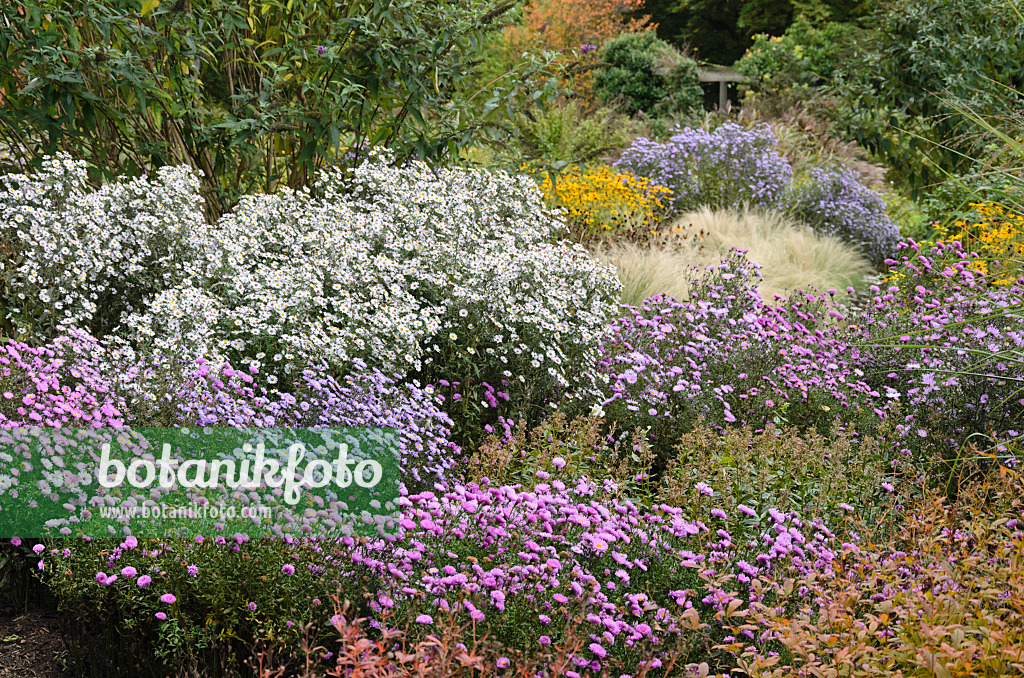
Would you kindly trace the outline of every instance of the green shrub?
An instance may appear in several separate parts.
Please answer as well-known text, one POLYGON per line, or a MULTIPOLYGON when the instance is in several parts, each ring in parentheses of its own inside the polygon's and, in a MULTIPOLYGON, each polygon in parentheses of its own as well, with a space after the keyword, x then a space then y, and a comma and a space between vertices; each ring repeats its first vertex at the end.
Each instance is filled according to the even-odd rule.
POLYGON ((755 36, 754 43, 736 64, 736 70, 750 78, 749 88, 756 96, 759 106, 775 112, 780 112, 800 101, 812 98, 817 87, 830 81, 838 69, 842 68, 856 44, 861 31, 849 24, 830 22, 819 28, 815 27, 802 15, 779 38, 763 34, 755 36))
POLYGON ((546 169, 580 163, 593 162, 626 148, 636 135, 638 125, 626 115, 612 107, 602 107, 588 114, 583 111, 581 104, 575 101, 569 101, 557 106, 548 105, 543 109, 535 106, 523 109, 517 116, 517 138, 520 145, 520 159, 540 169, 546 169))
POLYGON ((0 25, 0 93, 0 146, 16 154, 12 164, 38 166, 43 156, 63 151, 88 162, 93 185, 121 175, 144 176, 165 165, 185 165, 203 171, 202 190, 211 219, 225 212, 242 193, 312 185, 315 172, 327 162, 358 164, 370 146, 387 146, 400 158, 438 159, 452 155, 478 138, 507 133, 513 104, 544 97, 557 89, 553 55, 519 57, 510 75, 472 97, 459 94, 477 64, 481 42, 511 4, 480 0, 458 3, 419 0, 316 2, 187 2, 118 0, 72 3, 47 0, 6 13, 0 25))
POLYGON ((829 435, 801 431, 794 427, 770 425, 764 432, 754 433, 749 426, 720 432, 702 426, 681 437, 659 488, 659 499, 697 515, 701 509, 707 519, 714 508, 727 513, 727 528, 735 535, 768 527, 770 519, 766 513, 769 508, 785 513, 795 511, 805 520, 820 519, 827 525, 842 524, 851 513, 868 520, 890 516, 897 496, 915 494, 918 490, 912 475, 894 469, 885 459, 886 440, 860 436, 836 421, 829 435), (693 484, 703 481, 714 490, 710 498, 695 496, 693 484), (751 510, 750 515, 737 508, 742 505, 751 510))
POLYGON ((703 98, 696 62, 682 54, 669 44, 659 39, 653 31, 625 34, 605 42, 600 55, 601 61, 609 65, 596 71, 594 75, 595 89, 606 103, 620 98, 625 100, 630 113, 643 112, 650 116, 659 116, 692 109, 700 110, 703 98))
POLYGON ((918 187, 937 181, 951 172, 965 170, 970 164, 968 156, 984 136, 947 106, 947 100, 996 116, 1019 109, 1021 96, 1008 87, 1019 86, 1022 75, 1020 55, 1024 39, 1021 0, 898 0, 881 16, 871 44, 864 43, 855 67, 829 87, 838 100, 833 119, 849 135, 881 158, 895 170, 893 178, 902 185, 918 187))
MULTIPOLYGON (((188 667, 203 667, 202 675, 217 666, 216 674, 235 675, 253 648, 299 648, 305 623, 323 623, 331 614, 331 596, 339 593, 338 570, 324 567, 335 557, 324 543, 311 541, 295 546, 276 539, 218 539, 186 540, 130 540, 54 541, 44 553, 46 568, 40 575, 53 592, 68 629, 69 660, 79 676, 91 670, 101 675, 183 675, 175 672, 188 667), (96 629, 102 629, 101 642, 97 642, 96 629)), ((363 575, 360 585, 372 589, 371 579, 363 575)), ((360 570, 348 568, 349 577, 360 570)))
MULTIPOLYGON (((655 488, 649 474, 655 459, 649 445, 639 433, 626 431, 617 434, 614 423, 609 429, 604 419, 597 416, 578 417, 570 421, 562 409, 531 430, 522 422, 507 429, 503 437, 493 436, 482 444, 469 465, 472 480, 479 482, 486 477, 492 485, 520 485, 525 489, 533 488, 545 479, 536 472, 555 473, 566 478, 586 478, 596 483, 614 483, 614 496, 653 498, 655 488), (552 461, 559 457, 564 463, 557 466, 552 461)), ((602 413, 596 407, 594 413, 602 413)))

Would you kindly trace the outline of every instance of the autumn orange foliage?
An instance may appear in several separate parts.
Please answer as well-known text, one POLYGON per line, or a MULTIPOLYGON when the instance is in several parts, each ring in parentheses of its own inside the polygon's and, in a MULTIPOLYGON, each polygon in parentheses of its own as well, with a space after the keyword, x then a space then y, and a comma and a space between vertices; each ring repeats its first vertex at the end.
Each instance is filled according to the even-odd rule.
POLYGON ((638 18, 627 18, 626 15, 641 12, 644 7, 644 0, 531 0, 524 9, 524 25, 507 29, 506 37, 510 46, 518 50, 538 38, 548 50, 577 49, 582 45, 589 44, 599 46, 608 39, 620 34, 653 29, 655 25, 650 23, 651 15, 643 15, 638 18))

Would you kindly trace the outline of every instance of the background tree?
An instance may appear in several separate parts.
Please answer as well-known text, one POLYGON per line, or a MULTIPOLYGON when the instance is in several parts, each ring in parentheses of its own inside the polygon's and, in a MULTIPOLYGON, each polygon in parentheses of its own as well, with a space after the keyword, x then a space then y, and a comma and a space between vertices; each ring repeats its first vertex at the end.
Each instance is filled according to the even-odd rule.
POLYGON ((530 0, 525 7, 522 25, 509 28, 506 32, 508 43, 516 50, 538 39, 546 47, 553 50, 576 49, 585 44, 601 45, 606 41, 623 33, 639 32, 652 27, 650 15, 645 13, 644 0, 589 0, 582 2, 575 0, 530 0))
POLYGON ((514 3, 491 0, 163 0, 45 0, 30 4, 0 0, 0 88, 5 98, 0 115, 0 147, 6 146, 16 167, 37 165, 42 156, 62 150, 87 161, 94 184, 124 174, 140 176, 168 164, 187 164, 203 174, 202 189, 211 219, 226 211, 242 193, 308 186, 317 168, 326 163, 357 163, 373 145, 393 148, 400 163, 404 158, 438 159, 456 154, 479 138, 503 134, 511 103, 522 98, 542 99, 558 87, 546 56, 518 62, 487 90, 464 96, 459 85, 471 75, 486 32, 503 27, 501 20, 514 3))
POLYGON ((687 46, 694 51, 699 59, 713 63, 730 65, 741 57, 752 42, 753 36, 764 33, 775 36, 782 35, 799 14, 806 16, 817 24, 829 19, 840 22, 855 21, 877 9, 878 0, 860 0, 856 2, 844 2, 840 0, 647 0, 646 10, 657 24, 659 37, 678 46, 687 46))

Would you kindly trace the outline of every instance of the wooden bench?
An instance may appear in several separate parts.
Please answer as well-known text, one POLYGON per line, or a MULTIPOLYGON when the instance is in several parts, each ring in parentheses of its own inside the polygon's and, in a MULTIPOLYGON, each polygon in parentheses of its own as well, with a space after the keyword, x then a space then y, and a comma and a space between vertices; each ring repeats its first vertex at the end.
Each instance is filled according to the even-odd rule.
POLYGON ((748 82, 748 78, 738 73, 730 67, 711 64, 707 64, 700 67, 699 72, 699 80, 702 82, 719 82, 719 110, 724 111, 728 103, 728 84, 732 82, 748 82))

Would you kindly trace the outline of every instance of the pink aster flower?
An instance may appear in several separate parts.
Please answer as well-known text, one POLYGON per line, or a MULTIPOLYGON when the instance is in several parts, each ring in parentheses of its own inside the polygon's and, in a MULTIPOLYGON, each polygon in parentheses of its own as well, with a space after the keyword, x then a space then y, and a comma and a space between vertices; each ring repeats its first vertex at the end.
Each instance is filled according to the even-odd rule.
POLYGON ((425 614, 421 614, 416 617, 416 622, 422 624, 432 624, 434 620, 430 615, 425 614))
POLYGON ((177 599, 173 594, 167 593, 160 596, 160 601, 166 604, 174 604, 177 599))
POLYGON ((137 581, 138 587, 143 588, 147 587, 152 581, 152 578, 148 575, 142 575, 137 581))
POLYGON ((157 612, 155 615, 156 618, 162 621, 167 619, 167 615, 163 612, 157 612))

